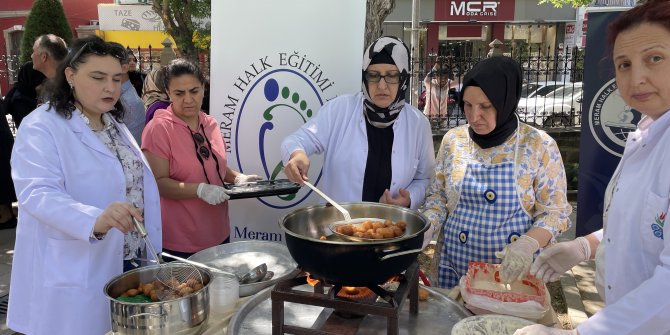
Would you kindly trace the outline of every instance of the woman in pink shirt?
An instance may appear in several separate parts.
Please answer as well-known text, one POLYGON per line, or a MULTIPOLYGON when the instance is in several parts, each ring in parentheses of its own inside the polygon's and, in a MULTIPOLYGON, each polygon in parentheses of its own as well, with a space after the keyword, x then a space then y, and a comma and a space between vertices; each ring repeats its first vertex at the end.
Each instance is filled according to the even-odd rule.
POLYGON ((163 69, 165 89, 171 103, 166 109, 160 109, 156 111, 153 119, 146 125, 142 137, 142 149, 155 175, 160 193, 163 224, 163 250, 178 256, 187 257, 197 252, 213 246, 228 242, 230 237, 230 227, 228 215, 228 190, 223 187, 224 182, 238 184, 262 179, 255 175, 244 175, 227 167, 226 147, 215 118, 201 112, 201 106, 203 101, 205 77, 196 65, 184 59, 174 59, 163 69))

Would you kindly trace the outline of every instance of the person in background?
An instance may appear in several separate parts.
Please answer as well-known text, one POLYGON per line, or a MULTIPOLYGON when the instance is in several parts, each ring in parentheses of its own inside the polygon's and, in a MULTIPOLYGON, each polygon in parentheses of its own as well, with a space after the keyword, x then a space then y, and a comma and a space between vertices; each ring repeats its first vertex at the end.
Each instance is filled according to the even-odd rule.
POLYGON ((451 79, 449 78, 451 65, 446 57, 442 56, 437 58, 437 62, 425 78, 424 82, 426 97, 424 112, 430 119, 441 117, 445 118, 448 117, 449 93, 451 79))
POLYGON ((53 34, 40 35, 36 40, 35 40, 31 57, 34 69, 41 72, 46 78, 51 80, 56 76, 59 65, 68 53, 67 45, 63 39, 53 34))
POLYGON ((156 110, 165 109, 170 105, 169 99, 165 91, 163 80, 163 72, 161 68, 154 68, 147 76, 144 82, 142 98, 146 111, 145 120, 145 124, 149 122, 153 117, 156 110))
POLYGON ((46 77, 41 72, 34 70, 32 61, 29 61, 20 67, 17 81, 12 88, 7 93, 4 99, 4 103, 6 108, 6 113, 11 114, 16 128, 18 128, 24 117, 34 110, 37 106, 38 91, 46 77))
POLYGON ((240 184, 262 179, 255 175, 246 175, 233 170, 228 166, 226 156, 226 146, 215 118, 207 115, 200 110, 203 98, 205 78, 199 68, 194 64, 184 59, 174 59, 163 70, 165 87, 171 103, 167 108, 157 110, 152 120, 146 125, 142 138, 142 148, 154 172, 160 192, 163 223, 163 250, 177 256, 187 258, 196 252, 230 241, 230 226, 228 214, 228 190, 222 186, 226 183, 240 184))
MULTIPOLYGON (((141 144, 141 138, 145 123, 145 110, 144 105, 140 97, 135 90, 132 83, 129 79, 129 59, 132 59, 134 56, 130 50, 126 48, 126 59, 122 61, 122 69, 124 73, 122 77, 121 94, 119 100, 124 109, 124 113, 123 122, 129 130, 138 144, 141 144)), ((118 47, 123 48, 123 46, 117 43, 115 43, 118 47)))
POLYGON ((561 156, 555 141, 544 132, 520 122, 515 112, 521 96, 522 79, 521 68, 514 59, 498 56, 481 60, 465 75, 459 103, 469 124, 453 128, 444 135, 438 152, 436 171, 429 188, 426 201, 421 211, 432 225, 423 242, 432 240, 433 231, 439 232, 432 272, 434 285, 443 288, 452 288, 467 271, 469 262, 501 263, 501 281, 508 283, 521 279, 528 273, 535 252, 571 226, 569 216, 572 210, 566 195, 566 178, 561 156))
POLYGON ((11 229, 16 227, 17 223, 17 219, 12 209, 12 204, 16 199, 14 185, 11 178, 11 170, 10 159, 12 147, 14 142, 14 138, 7 120, 4 105, 0 99, 0 185, 4 185, 0 189, 0 229, 11 229))
POLYGON ((615 71, 615 78, 620 95, 627 105, 643 114, 634 132, 629 133, 622 157, 605 192, 603 220, 604 228, 585 237, 579 237, 572 241, 559 243, 544 250, 534 262, 531 273, 546 281, 555 281, 566 271, 581 262, 596 257, 596 286, 606 306, 588 319, 580 323, 576 330, 559 330, 537 325, 518 330, 515 334, 551 335, 570 334, 590 335, 603 334, 670 334, 670 301, 667 296, 670 291, 670 239, 665 240, 665 225, 670 206, 670 175, 667 171, 670 161, 670 81, 670 2, 666 0, 651 0, 623 13, 609 25, 608 40, 615 71))
POLYGON ((133 219, 143 221, 153 245, 161 248, 161 221, 158 190, 154 177, 138 146, 121 120, 124 111, 118 100, 121 90, 123 50, 94 36, 74 41, 71 51, 55 73, 50 101, 40 106, 25 118, 18 132, 11 159, 12 175, 19 203, 19 214, 11 276, 11 285, 7 321, 8 327, 23 334, 61 334, 74 335, 105 334, 111 330, 109 302, 103 292, 104 285, 123 272, 125 265, 139 258, 154 258, 145 252, 144 243, 134 230, 133 219))
POLYGON ((138 67, 138 60, 134 53, 132 49, 128 48, 126 50, 129 57, 128 62, 128 74, 129 80, 134 88, 138 96, 142 97, 142 92, 145 76, 138 67))
POLYGON ((344 95, 331 100, 322 106, 318 114, 282 142, 281 151, 286 176, 293 182, 302 183, 308 179, 309 155, 324 153, 323 178, 322 190, 336 201, 345 202, 365 201, 386 203, 416 209, 423 203, 426 189, 434 168, 434 152, 430 124, 422 113, 404 101, 404 97, 409 85, 410 68, 408 47, 396 37, 381 37, 373 42, 364 53, 362 73, 362 92, 354 95, 344 95))

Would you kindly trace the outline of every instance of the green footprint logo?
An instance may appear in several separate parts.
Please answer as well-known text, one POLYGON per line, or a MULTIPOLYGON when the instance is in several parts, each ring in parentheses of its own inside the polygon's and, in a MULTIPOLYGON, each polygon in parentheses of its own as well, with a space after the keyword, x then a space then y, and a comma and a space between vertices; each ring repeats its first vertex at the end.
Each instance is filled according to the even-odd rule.
MULTIPOLYGON (((291 93, 291 90, 287 87, 283 87, 280 93, 279 84, 275 79, 270 79, 265 83, 264 90, 264 95, 268 102, 273 102, 263 113, 263 117, 266 121, 259 129, 260 133, 259 136, 261 140, 260 143, 264 143, 265 133, 274 128, 273 119, 273 112, 281 106, 281 110, 288 110, 296 113, 305 124, 313 115, 312 108, 308 108, 308 104, 305 100, 301 100, 299 93, 295 92, 291 93)), ((263 168, 273 181, 284 168, 283 162, 280 160, 275 166, 269 174, 266 162, 264 149, 262 145, 260 151, 263 168)), ((288 194, 290 195, 278 196, 281 200, 289 201, 293 200, 297 194, 288 194)))

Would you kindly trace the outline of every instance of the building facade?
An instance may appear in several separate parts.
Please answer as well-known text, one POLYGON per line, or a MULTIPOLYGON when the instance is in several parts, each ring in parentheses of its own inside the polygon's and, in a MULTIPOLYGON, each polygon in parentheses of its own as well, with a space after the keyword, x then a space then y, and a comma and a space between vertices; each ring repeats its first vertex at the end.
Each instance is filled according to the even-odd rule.
MULTIPOLYGON (((33 3, 33 0, 1 0, 0 3, 0 37, 0 95, 7 91, 9 87, 15 80, 16 73, 20 65, 18 59, 25 23, 33 3)), ((84 36, 95 33, 98 18, 97 5, 100 3, 112 3, 114 0, 61 0, 63 7, 74 37, 84 36)))
MULTIPOLYGON (((424 55, 440 55, 460 57, 468 57, 489 52, 489 43, 496 39, 503 43, 502 48, 504 52, 509 52, 513 49, 519 48, 524 49, 555 50, 564 40, 567 23, 575 23, 577 15, 576 9, 569 6, 556 8, 549 4, 538 5, 538 0, 507 0, 491 1, 469 0, 422 0, 420 14, 421 25, 423 29, 420 48, 424 55)), ((411 30, 412 0, 396 0, 395 10, 388 16, 384 24, 384 34, 399 36, 409 43, 411 30)))

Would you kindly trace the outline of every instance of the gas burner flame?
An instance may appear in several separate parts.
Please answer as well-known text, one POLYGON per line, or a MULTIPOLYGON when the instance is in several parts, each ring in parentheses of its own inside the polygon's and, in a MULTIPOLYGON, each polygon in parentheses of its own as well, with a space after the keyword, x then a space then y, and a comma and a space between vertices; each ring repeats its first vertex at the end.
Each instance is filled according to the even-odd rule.
POLYGON ((343 286, 341 290, 337 294, 338 297, 353 299, 360 300, 372 299, 376 297, 373 291, 366 287, 355 287, 343 286))
POLYGON ((309 272, 306 272, 306 280, 307 284, 308 284, 313 287, 317 285, 320 281, 317 279, 312 278, 309 272))

